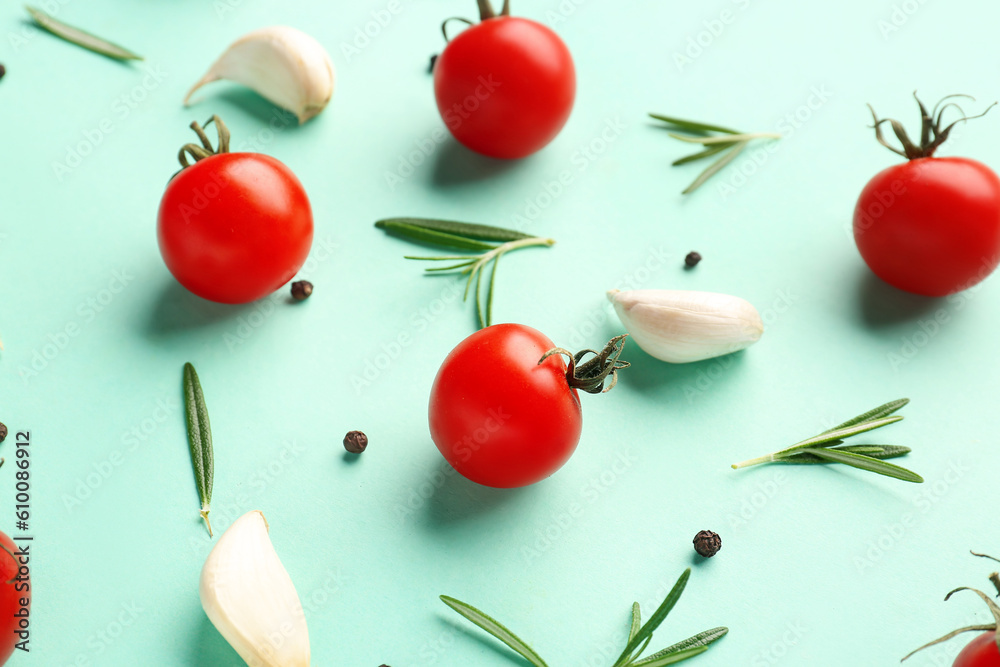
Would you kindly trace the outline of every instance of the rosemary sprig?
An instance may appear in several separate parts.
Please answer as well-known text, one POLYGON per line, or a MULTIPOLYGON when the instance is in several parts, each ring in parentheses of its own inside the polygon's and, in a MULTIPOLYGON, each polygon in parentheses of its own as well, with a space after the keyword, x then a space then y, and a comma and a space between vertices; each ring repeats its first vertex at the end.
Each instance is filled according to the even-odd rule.
POLYGON ((688 194, 694 191, 736 158, 746 147, 751 142, 758 139, 780 139, 783 135, 776 133, 744 133, 725 127, 681 119, 650 112, 650 117, 662 121, 687 134, 669 133, 671 137, 685 142, 701 144, 704 148, 698 152, 675 160, 672 165, 677 166, 723 154, 708 167, 681 193, 688 194), (705 136, 710 133, 720 133, 714 136, 705 136))
POLYGON ((474 287, 476 311, 480 328, 492 325, 493 303, 497 266, 500 258, 507 253, 524 247, 551 246, 556 242, 552 239, 536 237, 516 231, 492 226, 446 220, 404 217, 379 220, 374 225, 389 233, 419 243, 449 248, 461 251, 470 251, 476 254, 458 254, 438 256, 405 256, 406 259, 437 262, 447 262, 448 266, 438 266, 425 269, 429 273, 455 271, 467 276, 463 300, 467 300, 470 290, 474 287), (482 279, 486 269, 492 262, 492 266, 485 290, 485 310, 482 295, 482 279))
POLYGON ((82 30, 59 21, 40 9, 26 5, 25 8, 39 27, 67 41, 89 50, 117 60, 143 60, 143 57, 125 48, 82 30))
POLYGON ((207 526, 210 536, 213 535, 209 517, 214 471, 214 462, 210 422, 199 378, 192 364, 187 362, 184 366, 183 377, 188 438, 197 486, 201 502, 200 514, 207 526))
MULTIPOLYGON (((639 603, 633 603, 630 629, 625 648, 612 667, 662 667, 680 662, 705 652, 711 644, 729 632, 727 627, 719 627, 699 633, 644 658, 640 658, 652 639, 653 634, 676 604, 684 590, 691 572, 689 567, 682 574, 659 608, 644 625, 641 621, 641 613, 639 603)), ((507 628, 491 617, 468 604, 447 596, 440 596, 442 601, 465 618, 502 642, 524 658, 534 667, 547 667, 545 661, 524 641, 507 628)))
POLYGON ((924 481, 921 476, 907 469, 884 461, 884 459, 899 457, 912 451, 907 447, 887 445, 843 445, 843 439, 874 430, 901 421, 904 417, 893 414, 909 403, 909 399, 900 399, 885 404, 859 415, 820 434, 780 451, 732 465, 736 469, 772 462, 798 464, 814 464, 839 463, 905 481, 919 483, 924 481))

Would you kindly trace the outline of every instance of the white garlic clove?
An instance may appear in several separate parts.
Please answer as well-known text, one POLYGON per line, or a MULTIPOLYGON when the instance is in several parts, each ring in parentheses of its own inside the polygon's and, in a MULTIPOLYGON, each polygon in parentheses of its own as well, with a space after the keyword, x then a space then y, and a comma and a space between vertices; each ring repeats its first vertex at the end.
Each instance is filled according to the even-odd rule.
POLYGON ((759 313, 748 301, 735 296, 707 292, 645 289, 628 291, 610 290, 608 296, 625 328, 640 347, 654 358, 673 363, 686 363, 717 357, 744 349, 761 339, 764 328, 759 313))
POLYGON ((285 26, 274 26, 250 32, 231 44, 187 94, 183 103, 188 106, 192 94, 205 84, 222 79, 233 81, 249 87, 273 103, 296 114, 300 124, 320 113, 332 98, 334 84, 334 68, 328 53, 313 37, 297 29, 285 26))
POLYGON ((302 606, 291 579, 278 557, 269 538, 267 522, 260 511, 251 511, 239 518, 225 531, 209 555, 202 570, 199 589, 202 605, 212 623, 246 663, 252 667, 310 667, 310 650, 307 626, 302 606))

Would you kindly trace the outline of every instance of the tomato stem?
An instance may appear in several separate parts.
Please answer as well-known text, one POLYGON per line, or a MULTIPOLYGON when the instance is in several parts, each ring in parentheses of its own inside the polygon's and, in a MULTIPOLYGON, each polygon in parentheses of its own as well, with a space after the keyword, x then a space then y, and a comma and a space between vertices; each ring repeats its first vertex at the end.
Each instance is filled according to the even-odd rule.
POLYGON ((197 135, 202 144, 187 143, 180 149, 178 157, 183 169, 192 165, 188 162, 188 154, 197 162, 211 156, 229 152, 230 142, 230 132, 224 123, 217 115, 213 115, 205 124, 205 128, 214 122, 218 135, 218 148, 214 147, 202 126, 196 121, 191 122, 190 127, 197 135))
POLYGON ((932 157, 937 148, 947 140, 951 131, 958 123, 984 116, 997 102, 990 105, 982 113, 972 116, 967 116, 962 108, 955 102, 945 102, 950 99, 961 97, 975 101, 970 95, 954 94, 943 97, 929 112, 914 90, 913 94, 921 113, 921 132, 919 145, 912 142, 901 122, 890 118, 879 118, 871 105, 867 105, 873 118, 877 141, 893 152, 909 159, 932 157), (888 122, 902 148, 898 148, 887 141, 883 135, 881 125, 888 122), (944 111, 954 106, 962 116, 946 126, 942 127, 944 111))
POLYGON ((592 394, 605 393, 613 388, 617 382, 617 371, 629 367, 630 363, 619 359, 628 334, 622 334, 611 339, 600 353, 589 348, 574 354, 563 348, 556 347, 546 352, 537 363, 542 363, 551 356, 558 354, 568 357, 566 376, 569 386, 592 394), (589 353, 595 357, 583 363, 580 362, 589 353), (610 382, 605 389, 604 384, 610 375, 610 382))

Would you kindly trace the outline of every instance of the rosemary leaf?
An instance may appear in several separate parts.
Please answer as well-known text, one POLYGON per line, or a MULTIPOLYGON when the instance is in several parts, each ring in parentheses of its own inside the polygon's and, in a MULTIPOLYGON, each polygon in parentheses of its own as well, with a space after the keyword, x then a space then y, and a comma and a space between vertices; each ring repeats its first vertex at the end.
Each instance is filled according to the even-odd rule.
POLYGON ((843 428, 827 431, 776 453, 775 456, 782 456, 795 451, 829 443, 883 427, 902 420, 903 416, 891 416, 856 424, 843 428))
POLYGON ((440 599, 448 606, 468 620, 505 644, 527 660, 535 667, 548 667, 542 659, 530 646, 497 621, 483 612, 468 604, 451 597, 442 595, 440 599))
POLYGON ((503 242, 512 241, 531 237, 530 235, 518 231, 487 225, 447 220, 409 217, 383 219, 375 223, 378 228, 390 229, 394 226, 401 225, 445 233, 470 239, 503 242))
POLYGON ((681 119, 653 113, 649 113, 650 117, 670 124, 683 129, 696 132, 720 132, 730 134, 739 134, 739 132, 728 128, 681 119))
POLYGON ((202 506, 200 512, 211 537, 213 532, 208 518, 212 494, 214 467, 212 440, 210 423, 201 385, 196 371, 191 363, 185 363, 183 373, 183 385, 185 400, 188 438, 197 486, 202 506))
POLYGON ((637 667, 641 665, 644 667, 662 667, 684 661, 701 654, 708 650, 708 646, 698 646, 662 656, 648 662, 644 661, 633 663, 631 667, 637 667))
POLYGON ((650 637, 663 621, 676 604, 684 590, 692 570, 688 567, 682 574, 660 606, 653 615, 630 640, 616 662, 612 667, 620 667, 627 664, 642 641, 650 637))
POLYGON ((636 636, 641 626, 641 612, 639 602, 634 602, 632 607, 631 618, 631 624, 628 639, 629 643, 636 636))
MULTIPOLYGON (((825 446, 829 449, 863 455, 877 459, 885 459, 901 457, 911 452, 910 447, 890 445, 843 445, 835 447, 825 446)), ((797 464, 826 464, 828 461, 803 450, 781 458, 780 463, 797 464)))
POLYGON ((30 6, 24 7, 38 26, 62 39, 81 47, 117 60, 143 60, 143 57, 129 50, 82 30, 59 21, 40 9, 30 6))
POLYGON ((497 247, 492 244, 458 235, 406 223, 383 220, 375 223, 377 227, 384 229, 388 233, 421 243, 463 250, 479 250, 488 251, 497 247))
POLYGON ((874 458, 837 449, 831 449, 819 447, 805 450, 806 452, 825 459, 882 475, 914 483, 920 483, 924 481, 921 476, 907 469, 874 458))
POLYGON ((907 405, 911 400, 907 398, 892 401, 868 411, 832 428, 824 433, 827 433, 883 418, 891 415, 907 405))
POLYGON ((747 146, 747 142, 739 142, 731 149, 719 159, 703 171, 686 189, 682 191, 682 194, 689 194, 699 188, 705 182, 737 157, 747 146))
POLYGON ((728 633, 728 627, 717 627, 697 634, 668 647, 632 664, 632 667, 646 667, 656 659, 696 647, 707 647, 728 633))
POLYGON ((495 280, 499 260, 502 255, 498 255, 494 258, 487 290, 487 301, 485 322, 492 323, 492 317, 493 299, 495 280))
POLYGON ((734 146, 735 142, 729 143, 718 143, 702 151, 678 159, 671 163, 674 166, 678 166, 692 162, 710 157, 730 148, 734 146))

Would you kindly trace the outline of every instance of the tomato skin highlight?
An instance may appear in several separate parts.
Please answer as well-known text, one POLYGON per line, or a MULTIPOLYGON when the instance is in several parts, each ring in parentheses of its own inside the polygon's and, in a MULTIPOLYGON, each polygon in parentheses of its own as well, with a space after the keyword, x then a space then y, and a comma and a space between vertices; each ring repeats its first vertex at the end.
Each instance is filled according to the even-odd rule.
POLYGON ((194 294, 212 301, 231 304, 247 303, 271 294, 293 278, 307 258, 313 239, 313 219, 310 205, 302 185, 288 167, 271 156, 253 153, 223 153, 206 158, 182 170, 169 183, 161 201, 158 217, 158 240, 162 256, 169 270, 182 285, 194 294))
POLYGON ((987 277, 1000 262, 1000 178, 987 166, 970 158, 916 158, 884 170, 871 179, 860 195, 854 214, 854 237, 862 257, 874 273, 884 281, 907 292, 934 297, 943 296, 969 288, 987 277))
POLYGON ((549 477, 568 460, 576 448, 582 429, 582 411, 577 391, 569 387, 566 377, 566 365, 561 356, 553 355, 539 365, 538 360, 555 345, 544 334, 530 327, 516 324, 497 324, 474 333, 459 344, 443 362, 432 387, 429 410, 429 422, 432 439, 447 461, 463 476, 486 487, 509 488, 525 486, 549 477))
POLYGON ((985 632, 974 639, 959 653, 952 667, 1000 667, 1000 652, 997 647, 994 632, 985 632))
MULTIPOLYGON (((18 575, 19 564, 10 554, 0 551, 0 665, 5 664, 15 650, 16 643, 22 640, 15 633, 19 631, 19 619, 14 615, 21 609, 20 598, 25 598, 29 601, 27 606, 30 611, 30 581, 15 581, 8 583, 18 575)), ((0 542, 12 553, 17 553, 19 549, 10 537, 0 531, 0 542)))
POLYGON ((564 42, 551 29, 537 22, 518 17, 500 16, 488 19, 465 30, 452 39, 437 59, 434 68, 434 89, 439 112, 455 139, 472 150, 490 157, 506 159, 522 158, 539 150, 555 138, 568 119, 574 102, 576 87, 575 69, 571 55, 564 42))

